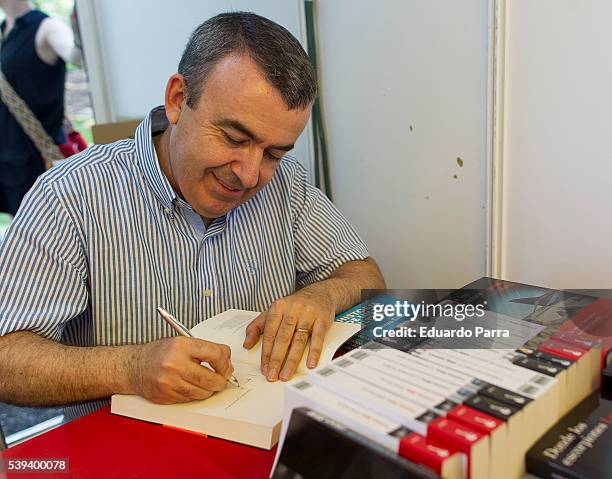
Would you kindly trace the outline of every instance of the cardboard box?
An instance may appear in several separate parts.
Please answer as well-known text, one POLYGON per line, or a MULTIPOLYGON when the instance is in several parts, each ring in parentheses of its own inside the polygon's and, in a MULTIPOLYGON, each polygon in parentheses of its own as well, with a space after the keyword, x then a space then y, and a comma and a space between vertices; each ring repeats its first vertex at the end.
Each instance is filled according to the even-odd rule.
POLYGON ((110 123, 97 124, 92 127, 92 133, 94 144, 104 144, 111 143, 115 141, 127 138, 134 138, 136 128, 143 121, 139 119, 137 120, 132 120, 110 123))

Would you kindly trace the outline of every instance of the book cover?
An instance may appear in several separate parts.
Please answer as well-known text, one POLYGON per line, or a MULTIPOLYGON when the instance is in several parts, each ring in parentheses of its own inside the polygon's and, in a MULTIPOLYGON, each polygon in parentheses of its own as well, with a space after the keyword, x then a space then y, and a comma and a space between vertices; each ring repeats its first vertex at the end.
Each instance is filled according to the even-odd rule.
POLYGON ((292 410, 287 433, 277 465, 272 476, 273 479, 295 479, 299 478, 310 479, 346 479, 358 477, 364 479, 387 478, 391 479, 414 478, 432 479, 440 477, 432 471, 409 461, 391 451, 374 443, 368 438, 335 420, 317 411, 303 407, 292 410), (333 445, 333 454, 330 454, 330 445, 333 445))
POLYGON ((596 392, 580 403, 543 435, 529 451, 526 458, 527 471, 542 478, 574 478, 579 479, 612 477, 612 434, 610 428, 612 424, 612 401, 599 397, 596 392))

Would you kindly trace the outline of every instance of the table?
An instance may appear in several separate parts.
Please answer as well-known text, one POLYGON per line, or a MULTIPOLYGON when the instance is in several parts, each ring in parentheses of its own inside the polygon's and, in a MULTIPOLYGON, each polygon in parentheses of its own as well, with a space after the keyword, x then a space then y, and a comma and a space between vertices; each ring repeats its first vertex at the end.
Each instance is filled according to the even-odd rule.
POLYGON ((43 479, 81 477, 90 479, 103 478, 213 478, 217 479, 268 478, 273 462, 276 448, 268 451, 223 440, 190 433, 163 426, 111 414, 110 407, 106 407, 6 450, 0 452, 0 460, 19 459, 68 458, 70 474, 55 473, 35 474, 7 474, 7 479, 24 479, 29 476, 43 479))

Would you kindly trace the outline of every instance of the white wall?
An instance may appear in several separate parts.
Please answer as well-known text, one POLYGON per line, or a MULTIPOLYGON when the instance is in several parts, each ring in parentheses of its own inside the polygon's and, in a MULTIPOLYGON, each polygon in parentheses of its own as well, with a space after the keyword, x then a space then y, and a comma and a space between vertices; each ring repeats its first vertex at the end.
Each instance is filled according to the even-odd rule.
MULTIPOLYGON (((85 31, 85 36, 92 39, 85 47, 85 53, 91 53, 91 57, 100 56, 102 65, 94 65, 95 58, 90 59, 96 73, 91 76, 92 90, 106 92, 106 100, 98 102, 97 111, 108 111, 108 116, 102 117, 96 115, 96 119, 103 122, 144 117, 153 106, 163 104, 165 87, 169 76, 176 72, 181 54, 192 31, 201 23, 210 17, 222 12, 242 10, 251 11, 267 17, 284 26, 305 45, 302 26, 303 18, 300 0, 189 0, 78 0, 79 11, 86 15, 86 27, 97 29, 97 36, 85 31), (97 45, 99 52, 93 51, 97 45)), ((305 164, 309 165, 308 129, 299 139, 292 153, 305 164)))
POLYGON ((317 17, 324 109, 330 154, 335 202, 359 230, 382 268, 389 286, 396 288, 458 287, 485 274, 485 207, 488 52, 488 0, 430 0, 378 1, 354 0, 317 1, 317 17), (463 168, 457 165, 457 156, 465 162, 463 168))
POLYGON ((567 0, 510 1, 508 36, 510 42, 505 119, 507 128, 505 134, 502 233, 502 276, 508 279, 559 288, 612 288, 612 211, 612 139, 610 119, 612 108, 612 65, 610 61, 612 2, 605 0, 585 0, 578 2, 567 0))
MULTIPOLYGON (((361 233, 384 272, 391 288, 458 287, 485 274, 485 208, 488 47, 488 0, 378 0, 316 0, 322 88, 335 201, 361 233), (458 156, 465 162, 462 168, 457 163, 458 156)), ((161 104, 166 79, 174 71, 190 31, 204 19, 220 11, 235 8, 252 9, 284 25, 299 38, 301 34, 300 0, 217 1, 185 0, 170 2, 161 0, 77 0, 94 2, 114 118, 143 116, 153 104, 161 104)), ((298 143, 297 157, 307 156, 307 143, 298 143)))

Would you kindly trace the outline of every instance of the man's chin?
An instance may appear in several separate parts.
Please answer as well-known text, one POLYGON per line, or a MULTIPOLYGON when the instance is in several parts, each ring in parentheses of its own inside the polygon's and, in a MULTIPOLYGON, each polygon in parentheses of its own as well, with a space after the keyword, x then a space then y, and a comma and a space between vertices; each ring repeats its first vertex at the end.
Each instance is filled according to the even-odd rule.
POLYGON ((248 200, 253 195, 246 191, 240 198, 236 198, 233 202, 226 199, 216 198, 207 198, 207 202, 197 203, 199 202, 190 203, 194 210, 202 217, 212 219, 220 217, 225 215, 248 200))
POLYGON ((229 206, 227 205, 216 207, 204 207, 192 206, 197 213, 201 216, 206 219, 213 220, 223 216, 233 209, 234 209, 238 204, 229 206))

